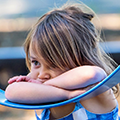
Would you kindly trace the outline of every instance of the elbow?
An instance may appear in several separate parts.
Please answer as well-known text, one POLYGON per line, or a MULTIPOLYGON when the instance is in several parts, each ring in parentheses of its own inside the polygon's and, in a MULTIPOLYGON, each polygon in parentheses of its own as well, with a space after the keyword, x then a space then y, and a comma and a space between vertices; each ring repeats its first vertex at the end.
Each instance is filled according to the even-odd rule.
POLYGON ((10 101, 14 101, 15 97, 16 99, 16 93, 15 95, 16 91, 16 83, 11 83, 13 84, 8 85, 5 91, 5 95, 6 99, 10 101))
POLYGON ((5 96, 7 100, 11 101, 12 99, 12 92, 11 85, 12 84, 8 85, 5 91, 5 96))
POLYGON ((9 100, 11 95, 10 94, 9 87, 8 85, 5 91, 5 96, 7 100, 9 100))
POLYGON ((92 79, 96 82, 100 82, 101 81, 105 78, 107 77, 107 75, 105 71, 101 68, 96 66, 94 66, 92 71, 91 78, 92 79))
POLYGON ((92 66, 87 66, 87 68, 85 72, 84 71, 84 76, 83 74, 85 81, 86 79, 85 85, 87 86, 93 84, 95 84, 102 81, 105 77, 106 78, 107 75, 105 71, 101 68, 97 66, 94 66, 90 67, 92 66))

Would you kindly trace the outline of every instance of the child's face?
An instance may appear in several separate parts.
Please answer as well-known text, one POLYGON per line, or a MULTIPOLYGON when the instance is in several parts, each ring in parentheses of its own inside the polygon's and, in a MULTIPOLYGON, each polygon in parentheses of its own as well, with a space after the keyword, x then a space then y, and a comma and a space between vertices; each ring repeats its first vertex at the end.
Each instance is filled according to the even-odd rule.
POLYGON ((58 68, 54 68, 48 65, 44 59, 44 58, 39 56, 39 58, 35 52, 34 53, 31 46, 30 48, 30 55, 31 69, 30 74, 31 78, 39 81, 43 83, 47 80, 51 79, 55 77, 56 77, 64 72, 66 71, 63 71, 58 68))

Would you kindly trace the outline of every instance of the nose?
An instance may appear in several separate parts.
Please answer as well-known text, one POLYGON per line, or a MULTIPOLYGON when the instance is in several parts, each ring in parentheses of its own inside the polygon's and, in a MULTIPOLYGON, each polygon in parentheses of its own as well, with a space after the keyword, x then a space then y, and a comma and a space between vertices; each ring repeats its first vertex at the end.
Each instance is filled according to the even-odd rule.
POLYGON ((38 78, 42 80, 49 80, 51 77, 50 72, 48 71, 49 70, 41 69, 38 74, 38 78))

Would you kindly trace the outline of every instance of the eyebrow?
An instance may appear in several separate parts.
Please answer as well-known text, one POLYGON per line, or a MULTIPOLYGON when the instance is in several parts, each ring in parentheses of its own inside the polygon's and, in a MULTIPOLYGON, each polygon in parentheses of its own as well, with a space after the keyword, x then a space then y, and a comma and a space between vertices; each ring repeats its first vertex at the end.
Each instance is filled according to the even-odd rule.
POLYGON ((31 56, 28 58, 36 59, 36 57, 31 56))
POLYGON ((28 58, 38 60, 39 59, 41 61, 43 60, 40 58, 34 57, 36 56, 31 56, 28 58))

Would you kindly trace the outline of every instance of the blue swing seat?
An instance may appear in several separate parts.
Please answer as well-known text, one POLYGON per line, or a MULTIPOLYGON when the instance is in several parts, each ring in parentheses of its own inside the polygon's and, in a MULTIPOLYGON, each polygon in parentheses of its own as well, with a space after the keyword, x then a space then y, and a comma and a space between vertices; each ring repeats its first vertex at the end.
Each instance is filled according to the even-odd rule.
POLYGON ((26 109, 42 109, 56 107, 64 105, 72 102, 76 102, 80 100, 80 99, 84 99, 92 97, 100 94, 106 91, 119 83, 120 83, 120 66, 118 66, 113 72, 102 81, 86 92, 78 96, 71 99, 60 102, 54 103, 38 104, 40 105, 36 104, 31 105, 27 104, 23 104, 15 103, 8 101, 5 97, 5 91, 4 91, 0 89, 0 104, 4 106, 13 107, 11 108, 26 109))

